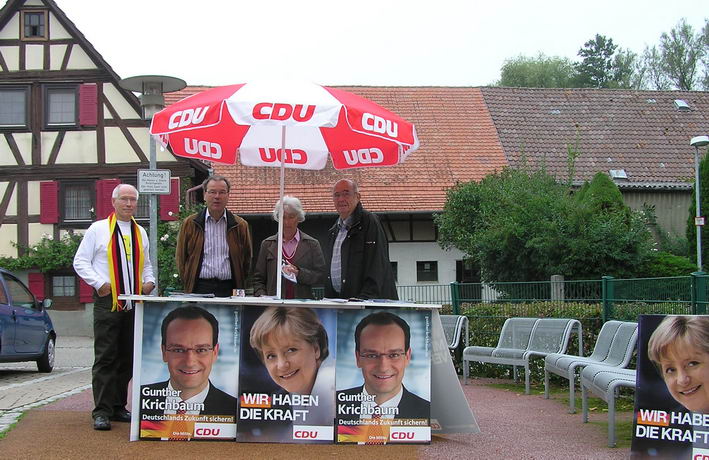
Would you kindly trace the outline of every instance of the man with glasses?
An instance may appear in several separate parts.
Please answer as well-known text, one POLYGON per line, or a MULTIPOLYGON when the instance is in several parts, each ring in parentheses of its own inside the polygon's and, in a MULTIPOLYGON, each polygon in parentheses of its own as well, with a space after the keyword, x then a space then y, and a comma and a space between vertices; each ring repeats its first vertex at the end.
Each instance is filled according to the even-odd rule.
POLYGON ((388 241, 378 216, 364 209, 360 201, 361 197, 356 183, 352 180, 344 179, 337 182, 333 189, 333 202, 339 216, 334 226, 330 228, 327 243, 324 250, 329 268, 329 275, 325 285, 325 297, 334 298, 382 299, 398 300, 393 272, 389 258, 388 241))
POLYGON ((355 356, 357 367, 361 369, 364 381, 364 385, 337 392, 337 420, 344 420, 381 418, 386 419, 428 419, 430 415, 430 402, 407 390, 402 383, 406 368, 410 364, 412 352, 410 348, 410 329, 408 323, 397 315, 384 311, 380 311, 364 317, 355 328, 355 356))
POLYGON ((249 273, 252 255, 252 243, 248 223, 240 217, 233 214, 226 208, 229 199, 230 185, 227 179, 221 176, 210 176, 203 183, 203 190, 207 206, 204 210, 189 216, 182 223, 176 244, 176 265, 182 281, 184 292, 190 293, 213 294, 218 297, 230 297, 234 289, 245 289, 245 281, 249 273))
POLYGON ((149 255, 149 241, 146 231, 138 225, 133 217, 137 208, 138 192, 131 184, 120 184, 112 191, 112 203, 114 211, 108 218, 94 222, 85 233, 73 260, 73 266, 77 274, 94 289, 93 329, 95 358, 92 369, 92 385, 95 405, 92 413, 94 430, 111 430, 111 421, 131 422, 131 414, 126 410, 128 386, 132 376, 133 336, 134 313, 131 302, 117 299, 122 294, 149 294, 154 288, 154 277, 149 255))
POLYGON ((162 359, 167 364, 170 380, 141 386, 141 420, 154 421, 155 415, 172 414, 212 415, 236 416, 236 398, 219 389, 212 384, 209 379, 212 368, 217 359, 219 351, 218 335, 219 327, 217 319, 209 312, 197 306, 183 306, 173 310, 164 317, 161 327, 161 345, 162 359))

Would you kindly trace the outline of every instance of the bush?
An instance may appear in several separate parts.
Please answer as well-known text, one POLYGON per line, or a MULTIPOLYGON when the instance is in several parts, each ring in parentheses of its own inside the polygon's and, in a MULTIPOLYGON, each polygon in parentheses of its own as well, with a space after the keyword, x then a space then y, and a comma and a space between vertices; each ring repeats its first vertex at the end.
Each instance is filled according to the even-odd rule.
POLYGON ((657 251, 650 254, 639 275, 642 277, 663 277, 688 276, 693 272, 697 271, 697 265, 688 258, 675 255, 668 252, 661 251, 657 251))
POLYGON ((72 266, 74 256, 82 238, 79 234, 67 234, 59 240, 54 240, 50 235, 44 235, 42 239, 36 244, 32 246, 22 247, 14 243, 15 247, 24 249, 23 255, 18 257, 6 257, 0 258, 0 266, 10 271, 17 271, 34 269, 38 269, 44 273, 63 269, 72 266))
MULTIPOLYGON (((618 187, 604 174, 599 174, 575 196, 570 195, 569 190, 544 171, 506 168, 501 172, 487 176, 479 182, 462 183, 449 190, 443 212, 435 216, 435 222, 439 229, 439 243, 445 249, 456 246, 479 266, 482 280, 491 283, 510 281, 537 281, 558 274, 574 280, 597 279, 604 275, 611 275, 619 278, 635 276, 650 252, 650 233, 639 213, 634 212, 624 205, 618 187)), ((508 292, 508 298, 519 297, 519 292, 508 292)), ((496 287, 500 291, 507 289, 496 287)))
POLYGON ((178 273, 175 260, 177 235, 178 235, 181 223, 184 218, 198 211, 200 207, 183 208, 180 204, 180 212, 177 221, 165 222, 158 223, 158 249, 159 287, 160 295, 165 295, 165 290, 178 291, 182 291, 183 285, 178 273))

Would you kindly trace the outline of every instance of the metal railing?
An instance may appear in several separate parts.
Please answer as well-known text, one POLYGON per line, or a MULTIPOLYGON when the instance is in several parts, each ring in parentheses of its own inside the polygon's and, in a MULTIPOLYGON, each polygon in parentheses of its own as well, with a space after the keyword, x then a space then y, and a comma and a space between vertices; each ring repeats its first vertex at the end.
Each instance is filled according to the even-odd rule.
MULTIPOLYGON (((706 314, 709 295, 708 275, 702 272, 696 272, 688 276, 657 278, 618 279, 608 276, 595 280, 475 283, 462 283, 414 285, 398 285, 397 289, 400 300, 408 302, 449 305, 454 314, 459 314, 463 305, 480 304, 497 304, 511 313, 528 311, 525 304, 542 302, 549 305, 543 308, 551 314, 563 314, 564 310, 578 308, 582 305, 600 305, 601 320, 617 319, 634 320, 640 314, 706 314)), ((323 298, 323 288, 314 288, 315 298, 323 298)))

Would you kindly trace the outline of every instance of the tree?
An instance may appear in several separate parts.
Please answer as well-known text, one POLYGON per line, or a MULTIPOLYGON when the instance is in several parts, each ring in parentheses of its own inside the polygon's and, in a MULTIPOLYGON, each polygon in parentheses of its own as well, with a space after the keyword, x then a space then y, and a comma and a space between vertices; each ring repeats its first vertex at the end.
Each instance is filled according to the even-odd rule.
POLYGON ((443 213, 435 217, 439 230, 439 242, 444 248, 457 247, 478 263, 481 269, 481 277, 485 282, 546 280, 553 274, 561 274, 570 279, 587 279, 609 274, 618 277, 632 276, 643 264, 650 251, 650 235, 640 217, 623 205, 617 187, 606 177, 597 179, 585 187, 582 197, 569 195, 569 190, 544 171, 533 172, 507 168, 501 172, 488 176, 478 183, 472 182, 458 185, 449 191, 443 213))
POLYGON ((703 74, 701 88, 706 91, 709 90, 709 20, 705 19, 705 24, 702 30, 701 37, 702 35, 703 46, 705 51, 704 53, 704 57, 702 60, 703 74))
POLYGON ((662 68, 662 57, 661 53, 655 46, 645 48, 642 58, 648 84, 652 89, 659 90, 669 90, 672 86, 670 81, 662 68))
POLYGON ((568 58, 554 57, 548 57, 541 53, 536 58, 523 56, 519 56, 505 61, 501 69, 501 77, 496 86, 521 87, 556 88, 573 87, 576 77, 576 72, 573 64, 568 58))
POLYGON ((612 74, 612 79, 609 83, 609 88, 634 89, 642 89, 645 87, 646 73, 646 69, 642 58, 631 50, 619 48, 616 53, 613 59, 612 74))
POLYGON ((619 189, 605 173, 599 172, 571 199, 574 203, 568 219, 569 234, 566 240, 566 257, 560 262, 559 273, 572 273, 576 279, 595 279, 605 274, 609 274, 618 277, 632 277, 644 268, 651 249, 651 235, 640 213, 633 212, 624 203, 619 189))
POLYGON ((709 89, 709 83, 707 75, 709 68, 708 55, 709 51, 708 24, 706 20, 702 31, 695 34, 692 26, 684 18, 668 33, 663 33, 660 38, 659 48, 646 48, 644 56, 651 77, 650 79, 655 89, 666 89, 670 87, 681 90, 692 90, 701 87, 709 89))
POLYGON ((582 59, 580 63, 576 64, 580 86, 584 87, 599 88, 608 88, 611 81, 614 81, 614 57, 617 47, 613 42, 613 40, 602 35, 596 34, 595 38, 586 42, 582 48, 577 53, 582 59))

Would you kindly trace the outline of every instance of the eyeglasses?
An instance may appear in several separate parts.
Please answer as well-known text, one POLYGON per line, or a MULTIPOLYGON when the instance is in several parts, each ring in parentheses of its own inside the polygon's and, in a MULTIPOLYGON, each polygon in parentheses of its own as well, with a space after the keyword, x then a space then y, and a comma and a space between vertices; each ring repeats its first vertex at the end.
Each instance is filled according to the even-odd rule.
POLYGON ((378 361, 381 357, 385 357, 392 361, 397 361, 402 358, 406 354, 403 352, 394 352, 390 353, 360 353, 359 356, 364 359, 370 361, 378 361))
POLYGON ((213 196, 216 195, 228 195, 229 192, 227 191, 222 190, 218 191, 212 190, 208 190, 206 193, 213 196))
POLYGON ((173 353, 178 355, 182 355, 186 354, 191 351, 199 356, 203 356, 207 354, 215 348, 210 346, 209 347, 187 348, 178 347, 166 348, 165 350, 170 353, 173 353))

